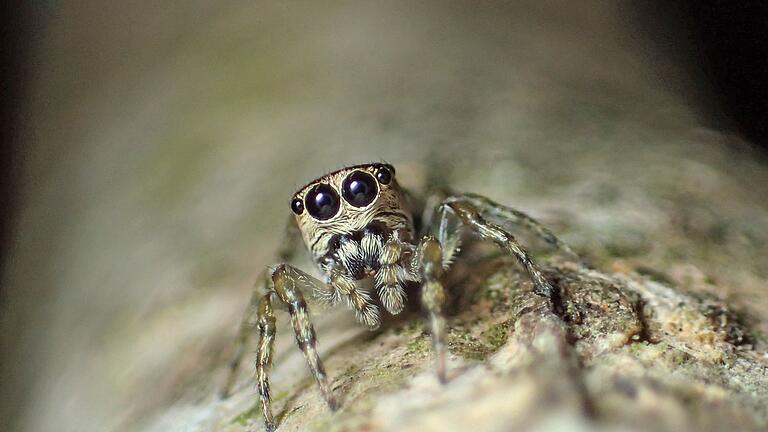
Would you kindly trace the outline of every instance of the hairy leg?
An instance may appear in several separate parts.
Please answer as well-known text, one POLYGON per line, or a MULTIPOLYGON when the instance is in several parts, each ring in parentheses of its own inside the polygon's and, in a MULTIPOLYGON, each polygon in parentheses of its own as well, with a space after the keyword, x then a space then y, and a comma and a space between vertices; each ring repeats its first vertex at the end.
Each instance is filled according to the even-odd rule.
POLYGON ((444 205, 448 207, 455 216, 482 238, 492 240, 503 249, 513 255, 527 272, 534 283, 534 292, 545 297, 552 298, 555 294, 555 290, 543 275, 529 254, 518 242, 514 236, 498 225, 489 222, 481 216, 479 208, 466 200, 448 198, 444 205))
POLYGON ((266 268, 257 279, 252 292, 251 298, 245 312, 242 317, 235 343, 235 351, 233 356, 229 363, 227 378, 223 387, 220 391, 220 397, 225 398, 230 396, 233 387, 236 381, 238 372, 250 337, 255 330, 255 326, 252 320, 257 314, 259 301, 266 291, 269 284, 269 273, 266 268))
POLYGON ((442 265, 445 270, 450 266, 460 249, 461 243, 461 235, 462 227, 460 223, 456 223, 456 219, 447 217, 444 202, 448 196, 446 191, 437 191, 432 193, 427 197, 422 214, 419 232, 422 237, 430 235, 435 236, 439 242, 443 250, 443 261, 442 265))
POLYGON ((316 348, 316 335, 310 319, 305 300, 298 286, 305 286, 304 273, 286 264, 281 264, 271 273, 272 290, 262 296, 258 303, 257 310, 257 323, 260 333, 256 359, 257 387, 261 402, 264 419, 267 431, 271 432, 277 429, 271 405, 271 400, 269 374, 272 364, 274 343, 276 331, 276 321, 272 304, 273 297, 277 299, 288 307, 297 344, 302 351, 323 395, 331 409, 336 409, 337 404, 330 388, 325 370, 316 348))
POLYGON ((264 419, 267 431, 273 431, 276 426, 271 407, 271 400, 269 376, 269 371, 272 365, 273 353, 273 348, 276 331, 276 320, 271 302, 271 297, 274 293, 268 293, 263 296, 258 305, 258 319, 257 324, 261 335, 258 346, 256 359, 257 377, 257 387, 261 402, 264 419))
POLYGON ((476 208, 480 214, 488 218, 493 218, 501 223, 506 222, 525 227, 547 243, 553 247, 565 253, 580 263, 581 259, 570 247, 534 218, 523 212, 511 207, 505 206, 478 194, 468 193, 452 196, 448 201, 459 202, 463 201, 467 202, 476 208))
POLYGON ((288 307, 294 331, 297 344, 304 354, 311 372, 315 378, 330 408, 336 410, 336 402, 329 386, 324 368, 316 348, 316 335, 310 319, 305 299, 297 285, 295 268, 283 263, 276 268, 272 275, 273 289, 279 299, 288 307))
MULTIPOLYGON (((260 274, 253 286, 251 297, 241 320, 235 342, 235 350, 232 358, 229 363, 226 381, 219 394, 223 398, 229 397, 236 381, 238 372, 250 338, 256 328, 254 321, 257 311, 257 305, 264 294, 268 292, 271 283, 269 271, 265 269, 260 274)), ((290 261, 296 254, 300 247, 301 241, 300 234, 293 219, 289 217, 285 231, 285 237, 277 254, 281 262, 290 261)))

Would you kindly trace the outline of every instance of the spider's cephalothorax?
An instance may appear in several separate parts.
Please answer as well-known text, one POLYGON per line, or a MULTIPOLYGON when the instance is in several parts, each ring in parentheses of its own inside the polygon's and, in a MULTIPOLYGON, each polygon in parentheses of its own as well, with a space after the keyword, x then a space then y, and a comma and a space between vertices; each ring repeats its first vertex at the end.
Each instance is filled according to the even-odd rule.
POLYGON ((372 233, 380 235, 397 231, 409 236, 413 237, 413 227, 410 209, 406 208, 402 192, 394 177, 394 169, 388 165, 373 164, 357 166, 336 171, 311 182, 296 193, 291 204, 298 225, 307 246, 318 262, 336 247, 340 238, 348 238, 365 233, 372 233))
MULTIPOLYGON (((437 374, 442 383, 446 381, 445 319, 442 311, 446 296, 441 280, 443 272, 448 269, 458 248, 461 228, 467 227, 483 239, 490 239, 516 258, 532 279, 535 293, 551 298, 555 292, 526 251, 503 226, 513 224, 528 228, 552 245, 574 256, 573 252, 549 231, 528 215, 475 194, 435 195, 427 198, 423 209, 410 209, 396 180, 394 168, 388 164, 374 163, 343 168, 312 181, 295 194, 290 205, 299 232, 324 277, 321 281, 288 264, 279 264, 260 278, 240 328, 237 351, 230 366, 230 372, 223 394, 228 394, 234 382, 246 342, 253 329, 251 319, 255 314, 260 335, 256 363, 258 388, 267 430, 273 431, 276 425, 272 412, 268 374, 272 361, 272 347, 276 330, 273 300, 285 305, 290 315, 297 343, 304 353, 311 371, 330 407, 335 410, 336 402, 317 351, 315 331, 309 319, 304 293, 309 293, 332 305, 343 299, 354 310, 359 321, 373 329, 380 325, 379 303, 391 314, 400 314, 407 300, 404 286, 417 283, 421 285, 420 302, 427 315, 435 353, 437 374), (421 224, 417 238, 412 210, 419 210, 421 224), (373 284, 362 284, 363 280, 371 280, 373 284)), ((287 260, 295 248, 290 235, 281 257, 287 260)))
POLYGON ((326 175, 312 182, 297 192, 291 203, 297 225, 306 245, 319 267, 326 276, 326 284, 345 288, 331 290, 315 289, 316 294, 333 303, 344 295, 355 310, 360 321, 372 328, 378 327, 379 321, 378 311, 366 292, 356 289, 356 281, 371 278, 382 305, 391 313, 396 314, 403 310, 405 298, 404 284, 421 279, 412 270, 410 263, 412 257, 414 232, 413 221, 405 202, 403 193, 394 177, 395 171, 392 166, 383 164, 369 164, 345 168, 326 175))

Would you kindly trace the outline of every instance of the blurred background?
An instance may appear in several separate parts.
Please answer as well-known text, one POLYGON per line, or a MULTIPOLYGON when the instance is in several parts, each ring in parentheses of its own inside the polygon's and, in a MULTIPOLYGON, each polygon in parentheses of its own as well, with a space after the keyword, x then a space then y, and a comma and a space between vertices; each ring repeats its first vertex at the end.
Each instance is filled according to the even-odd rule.
POLYGON ((544 219, 583 253, 606 250, 681 278, 714 278, 730 287, 727 293, 759 314, 768 309, 764 294, 766 277, 768 102, 768 8, 759 2, 665 2, 591 1, 263 2, 229 0, 217 2, 7 2, 2 27, 2 237, 0 430, 19 431, 216 430, 215 413, 196 409, 211 397, 253 278, 272 259, 294 189, 326 171, 348 164, 385 159, 398 167, 402 182, 418 190, 430 178, 516 205, 544 219), (181 404, 187 408, 183 421, 163 413, 181 404))

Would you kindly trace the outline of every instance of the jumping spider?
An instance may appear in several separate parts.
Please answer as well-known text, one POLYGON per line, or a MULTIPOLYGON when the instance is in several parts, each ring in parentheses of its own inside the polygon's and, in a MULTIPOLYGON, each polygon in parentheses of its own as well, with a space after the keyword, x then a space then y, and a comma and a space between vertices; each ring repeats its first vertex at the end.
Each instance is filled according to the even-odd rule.
POLYGON ((324 277, 321 281, 286 263, 264 271, 258 282, 240 327, 236 351, 223 392, 225 398, 233 385, 247 339, 253 331, 252 318, 255 313, 260 336, 256 358, 257 384, 267 431, 275 431, 276 425, 271 407, 269 378, 276 328, 273 301, 285 304, 290 314, 297 344, 302 351, 325 399, 332 410, 338 407, 316 347, 316 337, 302 292, 312 291, 315 296, 332 305, 344 299, 355 312, 357 320, 372 329, 378 328, 380 321, 380 306, 393 316, 401 312, 407 299, 406 289, 421 286, 421 303, 428 317, 439 381, 446 382, 446 321, 443 314, 445 294, 440 277, 449 267, 459 247, 462 228, 466 226, 483 239, 489 239, 516 258, 531 278, 537 294, 551 299, 555 291, 526 251, 502 225, 510 223, 526 227, 552 245, 573 255, 572 251, 548 230, 528 215, 475 194, 435 194, 425 199, 420 212, 414 213, 408 196, 395 180, 395 168, 382 162, 347 167, 318 178, 296 192, 290 204, 296 223, 280 254, 282 261, 290 260, 296 242, 295 226, 324 277), (372 281, 373 289, 365 289, 361 283, 366 280, 372 281))

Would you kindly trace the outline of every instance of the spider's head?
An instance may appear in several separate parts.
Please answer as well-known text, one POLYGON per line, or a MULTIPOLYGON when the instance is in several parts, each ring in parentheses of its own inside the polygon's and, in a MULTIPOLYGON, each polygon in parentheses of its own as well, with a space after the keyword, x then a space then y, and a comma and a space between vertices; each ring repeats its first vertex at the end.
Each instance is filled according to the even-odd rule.
POLYGON ((321 257, 327 253, 334 238, 340 236, 350 236, 370 230, 381 232, 389 232, 401 229, 412 231, 411 215, 405 204, 402 191, 395 179, 395 169, 389 164, 373 163, 347 167, 328 174, 313 181, 299 190, 292 198, 291 207, 304 240, 307 246, 315 257, 321 257))

